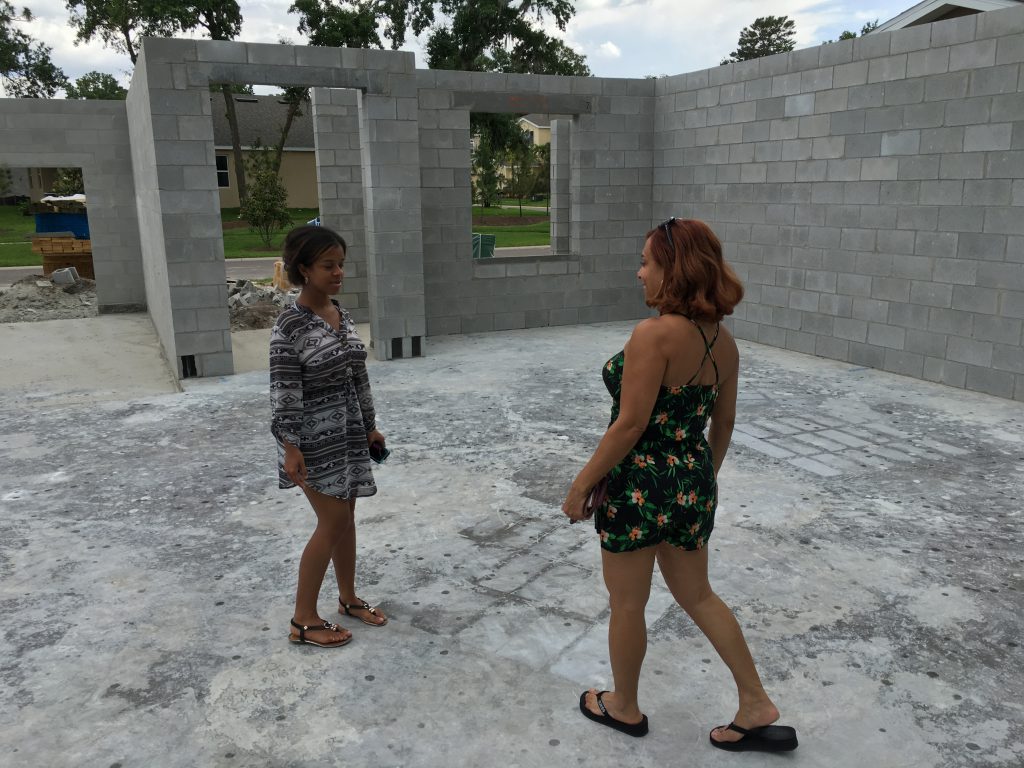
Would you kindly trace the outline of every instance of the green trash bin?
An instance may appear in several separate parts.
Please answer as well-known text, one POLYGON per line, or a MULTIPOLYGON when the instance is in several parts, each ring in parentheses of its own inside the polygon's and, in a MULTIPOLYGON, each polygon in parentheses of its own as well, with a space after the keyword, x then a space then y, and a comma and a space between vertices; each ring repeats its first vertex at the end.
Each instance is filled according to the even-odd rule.
POLYGON ((472 259, 479 259, 481 256, 481 235, 477 233, 472 233, 472 259))
POLYGON ((480 258, 492 258, 495 254, 496 236, 491 234, 482 234, 480 237, 480 258))

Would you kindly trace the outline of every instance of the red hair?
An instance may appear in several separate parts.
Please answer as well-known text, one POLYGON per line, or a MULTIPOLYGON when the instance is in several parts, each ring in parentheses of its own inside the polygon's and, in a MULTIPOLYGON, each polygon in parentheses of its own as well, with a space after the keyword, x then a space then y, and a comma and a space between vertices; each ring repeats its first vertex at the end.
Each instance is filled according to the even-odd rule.
POLYGON ((731 313, 743 296, 743 288, 737 276, 724 260, 720 241, 711 229, 702 221, 691 219, 673 219, 668 223, 651 230, 645 235, 651 246, 649 252, 664 272, 664 280, 658 291, 648 304, 662 313, 676 313, 695 319, 717 322, 731 313), (666 228, 671 228, 671 246, 667 232, 666 228))

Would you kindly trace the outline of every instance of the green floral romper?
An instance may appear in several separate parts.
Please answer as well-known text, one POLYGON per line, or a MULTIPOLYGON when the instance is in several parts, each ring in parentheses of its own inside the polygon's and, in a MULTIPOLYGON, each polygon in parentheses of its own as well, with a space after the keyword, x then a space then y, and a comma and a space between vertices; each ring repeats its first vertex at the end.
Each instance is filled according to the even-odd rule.
MULTIPOLYGON (((699 324, 695 323, 706 347, 699 369, 685 386, 661 387, 646 430, 627 456, 609 472, 607 503, 595 511, 595 524, 603 548, 611 552, 631 551, 664 542, 687 550, 704 548, 713 528, 717 497, 717 487, 710 448, 703 434, 718 394, 719 375, 712 348, 718 336, 718 326, 710 344, 699 324), (709 358, 715 368, 715 385, 691 384, 709 358)), ((613 400, 610 424, 619 416, 624 350, 611 358, 603 368, 603 380, 613 400)))

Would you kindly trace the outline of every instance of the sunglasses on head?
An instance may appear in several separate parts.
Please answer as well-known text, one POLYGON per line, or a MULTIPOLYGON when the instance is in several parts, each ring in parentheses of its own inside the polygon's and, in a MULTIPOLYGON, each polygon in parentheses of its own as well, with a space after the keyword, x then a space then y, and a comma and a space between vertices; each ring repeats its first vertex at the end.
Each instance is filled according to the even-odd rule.
POLYGON ((672 227, 677 219, 676 217, 672 217, 658 225, 658 229, 664 230, 669 246, 670 252, 674 252, 674 244, 671 232, 672 227))

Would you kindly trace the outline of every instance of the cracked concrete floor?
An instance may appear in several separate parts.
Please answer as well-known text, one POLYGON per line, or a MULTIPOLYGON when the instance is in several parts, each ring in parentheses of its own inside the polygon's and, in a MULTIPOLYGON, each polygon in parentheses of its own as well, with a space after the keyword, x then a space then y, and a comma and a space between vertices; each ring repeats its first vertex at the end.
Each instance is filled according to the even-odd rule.
MULTIPOLYGON (((298 558, 313 516, 298 493, 276 489, 265 371, 188 383, 181 395, 159 390, 71 404, 4 396, 0 434, 0 606, 0 764, 51 766, 667 766, 671 765, 934 766, 1020 766, 1024 760, 1021 503, 1024 487, 1024 411, 1022 404, 746 343, 738 431, 723 473, 718 523, 711 539, 713 583, 741 620, 768 687, 802 741, 788 758, 720 753, 706 744, 707 731, 735 711, 727 671, 657 579, 648 611, 650 643, 640 689, 652 733, 636 741, 585 721, 576 709, 580 689, 610 683, 606 644, 607 609, 593 529, 567 525, 558 510, 563 491, 603 431, 609 409, 599 367, 627 338, 631 324, 614 323, 430 339, 427 358, 370 365, 380 420, 394 455, 377 473, 380 494, 358 502, 360 594, 384 606, 391 623, 381 630, 348 621, 355 641, 339 650, 298 649, 285 641, 298 558)), ((320 609, 331 616, 334 590, 324 587, 320 609)))

